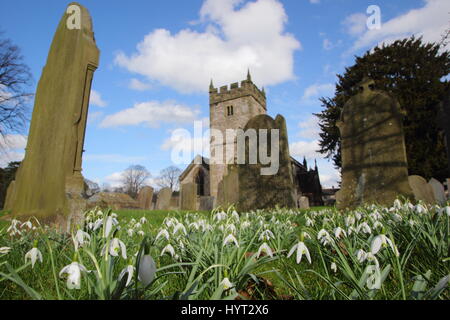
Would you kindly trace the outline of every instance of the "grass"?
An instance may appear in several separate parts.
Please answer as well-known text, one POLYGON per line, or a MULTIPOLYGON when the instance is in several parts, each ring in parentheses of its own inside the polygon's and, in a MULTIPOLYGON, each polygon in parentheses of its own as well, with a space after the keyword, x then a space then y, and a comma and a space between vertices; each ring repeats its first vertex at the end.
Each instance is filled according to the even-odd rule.
MULTIPOLYGON (((147 246, 159 270, 150 290, 145 290, 135 278, 132 286, 118 294, 123 299, 156 299, 179 298, 184 295, 193 299, 210 299, 231 298, 248 293, 254 299, 433 299, 450 299, 445 277, 449 275, 450 217, 445 208, 430 207, 423 210, 408 203, 390 208, 370 206, 353 211, 341 212, 325 207, 299 211, 279 210, 248 213, 236 218, 230 211, 223 218, 215 212, 184 212, 125 210, 115 211, 121 228, 106 238, 102 237, 105 225, 97 231, 85 227, 92 239, 87 246, 79 249, 78 260, 89 270, 97 270, 103 275, 100 283, 93 273, 82 277, 81 290, 67 290, 64 280, 58 278, 59 271, 75 257, 71 239, 50 231, 23 233, 21 237, 0 236, 0 247, 7 246, 13 248, 9 254, 0 257, 0 299, 22 299, 39 298, 32 292, 36 292, 46 299, 111 299, 118 287, 118 274, 129 263, 137 264, 135 253, 147 246), (357 258, 359 248, 369 252, 376 238, 380 233, 393 240, 400 253, 397 257, 387 243, 374 256, 380 272, 380 288, 370 290, 368 279, 372 276, 367 268, 375 263, 370 257, 361 262, 357 258), (100 256, 101 248, 113 237, 119 237, 126 245, 128 258, 100 256), (43 263, 37 262, 34 268, 24 262, 24 257, 36 239, 44 259, 43 263), (304 252, 301 263, 296 262, 296 252, 288 259, 287 254, 298 241, 304 241, 311 255, 311 265, 304 252), (275 253, 273 258, 264 255, 256 259, 256 253, 265 241, 275 253), (226 235, 234 234, 240 245, 223 244, 226 235), (330 244, 323 244, 318 236, 323 229, 329 232, 330 244), (168 244, 172 245, 179 258, 161 252, 168 244), (163 229, 168 229, 170 240, 154 238, 163 229), (227 277, 235 287, 224 291, 221 283, 227 277), (260 239, 265 229, 273 230, 274 238, 260 239), (335 231, 338 226, 345 230, 346 236, 336 236, 335 231), (359 230, 365 222, 371 229, 370 234, 359 230), (149 222, 142 225, 135 224, 143 217, 149 222), (186 234, 176 228, 180 224, 187 230, 186 234), (143 231, 147 238, 138 235, 137 230, 143 231), (336 265, 336 273, 331 268, 332 264, 336 265), (305 231, 311 238, 305 238, 305 231)), ((89 223, 99 219, 93 210, 87 215, 89 223)))

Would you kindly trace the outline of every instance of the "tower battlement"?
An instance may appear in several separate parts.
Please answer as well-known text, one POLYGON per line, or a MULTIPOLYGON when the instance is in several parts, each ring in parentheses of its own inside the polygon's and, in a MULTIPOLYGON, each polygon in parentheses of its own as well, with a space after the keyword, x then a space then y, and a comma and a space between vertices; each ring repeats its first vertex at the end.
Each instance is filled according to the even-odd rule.
POLYGON ((252 96, 266 110, 266 95, 264 89, 260 90, 252 81, 249 73, 246 80, 239 82, 234 83, 229 86, 223 86, 219 89, 214 87, 212 83, 211 84, 209 92, 210 96, 210 105, 212 105, 247 96, 252 96))

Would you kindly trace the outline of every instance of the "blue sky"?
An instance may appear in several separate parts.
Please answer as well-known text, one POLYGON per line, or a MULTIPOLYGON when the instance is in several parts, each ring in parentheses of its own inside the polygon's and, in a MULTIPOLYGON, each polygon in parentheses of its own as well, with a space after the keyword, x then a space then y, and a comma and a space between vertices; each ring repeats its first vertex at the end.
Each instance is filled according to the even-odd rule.
MULTIPOLYGON (((193 131, 193 120, 206 120, 209 116, 208 86, 211 77, 216 87, 243 80, 249 67, 256 85, 266 88, 269 116, 280 114, 286 117, 292 154, 300 160, 305 156, 312 162, 318 159, 323 186, 333 186, 339 178, 331 163, 316 152, 318 135, 317 120, 311 115, 321 110, 319 97, 333 95, 336 76, 354 63, 354 55, 359 55, 379 44, 414 34, 423 36, 426 41, 438 41, 445 28, 449 26, 450 0, 254 0, 250 1, 238 0, 133 0, 127 1, 85 0, 79 2, 91 12, 97 44, 101 51, 100 66, 95 75, 86 135, 83 173, 85 177, 100 183, 107 182, 113 185, 119 183, 120 173, 132 164, 143 164, 156 177, 161 170, 171 165, 171 137, 173 132, 181 128, 193 131), (369 16, 366 11, 370 5, 377 5, 381 11, 382 24, 380 29, 368 30, 366 22, 369 16)), ((34 90, 41 74, 55 30, 69 2, 57 0, 31 1, 27 0, 3 1, 0 16, 0 29, 19 46, 34 76, 34 90)), ((23 156, 26 139, 26 131, 23 136, 13 135, 8 136, 9 154, 1 154, 0 163, 3 167, 8 160, 20 160, 23 156)), ((189 149, 191 141, 184 141, 189 149)))

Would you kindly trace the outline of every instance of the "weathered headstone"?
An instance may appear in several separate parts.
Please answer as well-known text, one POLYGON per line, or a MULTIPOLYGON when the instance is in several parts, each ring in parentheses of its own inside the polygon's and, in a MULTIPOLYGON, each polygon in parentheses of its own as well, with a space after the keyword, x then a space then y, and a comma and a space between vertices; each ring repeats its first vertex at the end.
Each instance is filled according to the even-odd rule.
POLYGON ((197 210, 204 211, 210 211, 214 209, 214 197, 207 196, 203 196, 199 198, 199 209, 197 210))
POLYGON ((339 208, 353 208, 368 203, 375 203, 387 205, 391 205, 398 196, 413 197, 408 181, 408 171, 401 110, 398 102, 391 94, 375 89, 375 83, 371 79, 365 78, 358 86, 359 92, 346 103, 337 124, 341 134, 342 162, 342 188, 338 195, 337 204, 339 208))
POLYGON ((252 129, 256 130, 257 141, 256 145, 257 149, 252 152, 251 143, 245 143, 245 152, 246 164, 238 164, 239 190, 239 201, 237 206, 239 210, 244 211, 260 209, 268 209, 277 207, 286 208, 296 208, 295 192, 289 148, 286 125, 285 119, 279 114, 275 120, 266 115, 259 115, 250 119, 244 129, 244 133, 252 129), (278 153, 278 163, 263 164, 262 155, 266 155, 270 157, 278 153), (277 172, 268 174, 262 174, 272 166, 278 166, 277 172), (271 142, 273 135, 278 136, 277 142, 273 147, 271 142), (252 156, 256 156, 257 159, 256 164, 252 164, 249 160, 252 156), (262 143, 261 134, 267 138, 266 144, 262 143), (251 154, 254 152, 258 154, 251 154))
POLYGON ((55 34, 37 89, 25 157, 16 175, 15 191, 10 203, 13 216, 23 218, 34 216, 43 223, 55 225, 62 231, 69 231, 71 223, 79 223, 87 204, 84 198, 84 180, 82 174, 82 156, 92 79, 99 62, 99 52, 94 37, 92 21, 87 9, 77 3, 71 3, 61 20, 55 34))
POLYGON ((172 190, 169 188, 164 188, 159 191, 157 198, 156 206, 156 210, 169 210, 170 208, 171 201, 172 195, 172 190))
POLYGON ((435 200, 432 188, 431 187, 424 178, 420 176, 415 175, 409 177, 409 184, 417 201, 423 201, 426 203, 430 204, 434 204, 435 200))
POLYGON ((430 187, 434 197, 434 199, 436 202, 436 203, 441 205, 445 204, 447 199, 446 200, 445 190, 444 186, 438 181, 436 179, 432 178, 428 183, 430 187))
POLYGON ((186 183, 181 185, 181 210, 196 210, 197 208, 197 186, 196 184, 191 182, 192 183, 186 183))
POLYGON ((307 197, 302 197, 300 198, 299 209, 310 209, 309 198, 307 197))
POLYGON ((7 189, 6 197, 5 199, 4 210, 11 210, 12 208, 12 199, 14 199, 15 187, 15 181, 12 181, 9 185, 7 189))
POLYGON ((151 210, 151 208, 153 196, 154 189, 152 187, 146 186, 141 189, 138 195, 138 199, 137 200, 141 209, 146 210, 151 210))
POLYGON ((229 206, 238 204, 239 198, 239 185, 238 168, 234 165, 228 165, 228 174, 224 176, 222 181, 218 184, 218 196, 216 202, 216 207, 228 208, 229 206))
POLYGON ((105 209, 121 210, 122 209, 141 209, 139 202, 130 197, 129 195, 120 193, 108 193, 102 192, 94 195, 87 200, 87 209, 98 207, 105 209))
POLYGON ((180 196, 173 196, 172 194, 172 196, 169 209, 172 210, 179 210, 180 208, 180 196))

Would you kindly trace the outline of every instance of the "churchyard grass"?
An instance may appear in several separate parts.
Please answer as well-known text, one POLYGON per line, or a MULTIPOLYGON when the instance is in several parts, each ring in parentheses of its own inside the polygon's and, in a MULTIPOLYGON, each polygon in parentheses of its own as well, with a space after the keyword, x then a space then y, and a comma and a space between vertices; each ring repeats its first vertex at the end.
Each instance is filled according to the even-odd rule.
POLYGON ((13 221, 0 228, 0 299, 237 299, 386 299, 449 299, 449 246, 450 206, 439 207, 396 201, 393 207, 369 206, 352 211, 338 211, 333 208, 322 208, 303 211, 281 209, 238 214, 232 209, 207 213, 178 212, 108 211, 92 210, 86 213, 86 223, 83 229, 74 229, 72 236, 59 234, 33 220, 21 222, 13 221))

